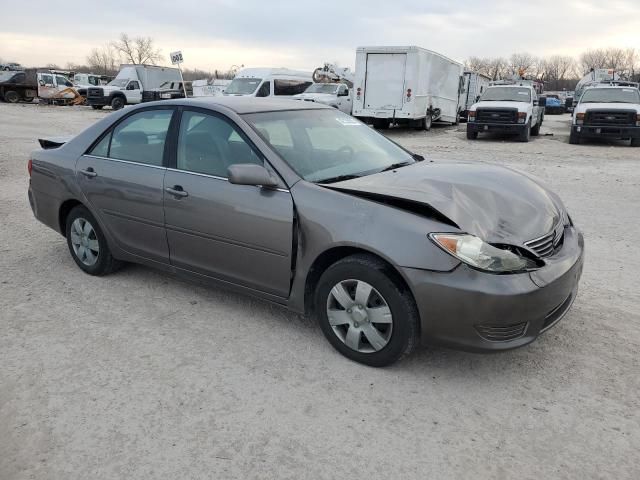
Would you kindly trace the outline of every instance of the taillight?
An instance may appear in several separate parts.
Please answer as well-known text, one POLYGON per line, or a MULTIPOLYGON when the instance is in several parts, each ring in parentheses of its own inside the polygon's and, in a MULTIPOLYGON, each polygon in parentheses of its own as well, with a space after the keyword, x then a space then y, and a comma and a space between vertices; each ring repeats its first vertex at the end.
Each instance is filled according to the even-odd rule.
POLYGON ((584 123, 585 113, 577 113, 576 116, 576 123, 577 125, 581 125, 584 123))
POLYGON ((525 123, 527 117, 527 113, 525 112, 518 112, 518 123, 525 123))
POLYGON ((29 159, 28 162, 27 167, 29 176, 31 177, 33 168, 33 164, 32 159, 29 159))
POLYGON ((356 90, 356 96, 359 98, 361 95, 361 89, 359 86, 356 90))

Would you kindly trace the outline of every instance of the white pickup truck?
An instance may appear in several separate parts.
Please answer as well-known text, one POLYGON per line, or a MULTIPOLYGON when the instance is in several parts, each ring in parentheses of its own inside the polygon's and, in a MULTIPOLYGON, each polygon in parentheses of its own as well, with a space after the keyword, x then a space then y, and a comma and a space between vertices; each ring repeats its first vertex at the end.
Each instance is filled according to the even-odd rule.
POLYGON ((586 88, 574 110, 570 138, 570 144, 579 144, 583 138, 593 138, 604 137, 616 139, 630 139, 631 147, 640 147, 640 91, 637 86, 597 86, 586 88))
POLYGON ((543 121, 546 98, 539 98, 534 88, 529 85, 517 85, 499 85, 487 87, 477 103, 471 106, 468 113, 467 134, 467 139, 477 139, 479 132, 491 132, 509 134, 517 134, 520 141, 528 142, 531 135, 535 136, 539 135, 540 128, 543 121))
POLYGON ((346 84, 332 83, 314 83, 307 88, 304 92, 293 96, 294 99, 299 100, 321 103, 335 108, 347 114, 351 114, 353 105, 350 90, 346 84))

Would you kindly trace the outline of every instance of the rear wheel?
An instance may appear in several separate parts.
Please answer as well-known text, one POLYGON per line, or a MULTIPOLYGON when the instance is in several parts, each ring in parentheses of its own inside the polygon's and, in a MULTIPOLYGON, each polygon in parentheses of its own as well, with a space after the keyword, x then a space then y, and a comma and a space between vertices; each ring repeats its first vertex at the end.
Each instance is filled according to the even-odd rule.
POLYGON ((317 287, 314 302, 315 311, 321 328, 325 336, 334 348, 349 359, 371 366, 378 367, 390 365, 411 352, 417 343, 419 336, 419 317, 412 295, 389 266, 375 257, 363 253, 342 259, 331 266, 322 274, 317 287))
POLYGON ((115 96, 111 101, 111 108, 114 110, 118 110, 124 107, 126 103, 125 99, 121 96, 115 96))
POLYGON ((20 98, 20 95, 15 91, 10 90, 5 92, 4 96, 4 100, 9 103, 15 103, 19 102, 20 98))
POLYGON ((70 211, 66 220, 66 234, 68 246, 72 257, 78 266, 86 273, 97 276, 106 275, 116 270, 121 266, 121 262, 115 259, 112 255, 107 244, 106 239, 100 228, 98 222, 85 206, 77 206, 70 211))

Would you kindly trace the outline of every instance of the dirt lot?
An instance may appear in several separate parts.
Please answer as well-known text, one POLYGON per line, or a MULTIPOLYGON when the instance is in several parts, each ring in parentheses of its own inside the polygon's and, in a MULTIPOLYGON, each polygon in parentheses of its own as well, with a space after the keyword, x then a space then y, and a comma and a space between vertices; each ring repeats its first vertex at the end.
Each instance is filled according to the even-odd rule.
POLYGON ((546 117, 541 136, 526 144, 495 138, 467 142, 463 128, 439 127, 428 133, 393 129, 389 136, 429 158, 471 159, 508 165, 538 175, 560 193, 586 238, 587 259, 579 297, 565 320, 528 347, 500 354, 482 355, 427 348, 389 369, 371 369, 348 361, 333 351, 315 324, 279 308, 222 290, 199 287, 135 265, 109 277, 95 279, 80 272, 69 255, 64 239, 35 220, 28 206, 26 162, 38 136, 73 134, 107 114, 82 107, 47 107, 0 104, 0 479, 245 479, 254 478, 311 479, 357 478, 640 479, 640 247, 640 150, 618 144, 568 145, 568 116, 546 117))

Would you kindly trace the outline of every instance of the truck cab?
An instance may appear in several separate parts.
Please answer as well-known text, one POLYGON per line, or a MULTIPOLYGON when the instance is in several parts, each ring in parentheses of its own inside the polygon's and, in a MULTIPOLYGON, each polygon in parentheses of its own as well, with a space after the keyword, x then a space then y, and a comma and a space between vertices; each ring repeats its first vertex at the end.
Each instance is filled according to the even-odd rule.
POLYGON ((291 96, 303 93, 312 83, 312 72, 304 72, 292 70, 284 68, 246 68, 239 71, 231 82, 224 91, 224 96, 249 96, 260 97, 283 96, 291 96))
POLYGON ((49 102, 59 101, 63 103, 67 100, 76 98, 78 94, 73 88, 73 84, 67 75, 54 71, 48 71, 46 72, 37 72, 38 88, 38 97, 42 100, 49 102))
POLYGON ((470 107, 468 115, 467 132, 467 139, 477 139, 479 133, 491 132, 517 135, 520 141, 528 142, 531 135, 535 136, 539 135, 540 127, 544 118, 545 98, 539 98, 536 89, 531 85, 494 85, 487 87, 476 103, 470 107))
POLYGON ((584 138, 593 138, 630 139, 630 145, 634 147, 640 147, 640 91, 637 84, 633 86, 611 86, 605 85, 586 88, 574 109, 570 137, 570 144, 579 144, 584 138))
POLYGON ((295 95, 292 97, 297 100, 321 103, 335 108, 347 114, 351 114, 352 110, 352 92, 346 84, 338 83, 315 83, 308 87, 304 93, 295 95))

